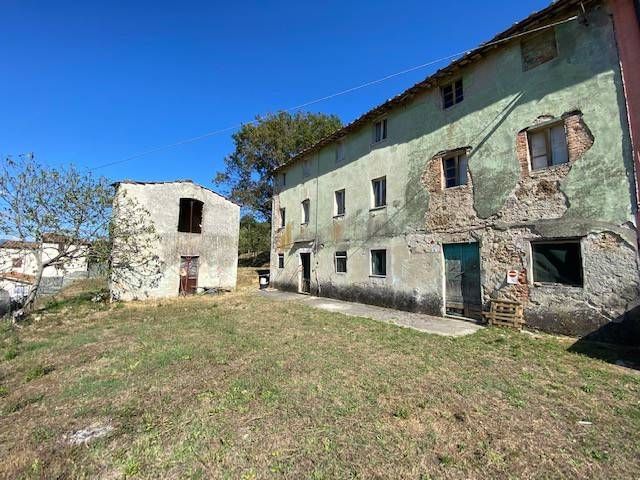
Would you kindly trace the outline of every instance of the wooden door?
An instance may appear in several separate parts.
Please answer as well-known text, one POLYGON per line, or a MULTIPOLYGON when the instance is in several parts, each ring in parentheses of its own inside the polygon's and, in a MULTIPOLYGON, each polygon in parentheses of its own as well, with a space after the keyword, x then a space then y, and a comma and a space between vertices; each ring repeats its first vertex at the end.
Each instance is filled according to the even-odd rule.
POLYGON ((199 258, 195 256, 181 256, 180 273, 179 295, 190 295, 196 293, 198 282, 198 264, 199 258))
POLYGON ((445 263, 445 303, 446 313, 464 316, 470 318, 481 319, 482 304, 481 299, 480 272, 480 260, 478 243, 465 243, 463 244, 443 244, 445 263))
POLYGON ((302 274, 301 283, 301 293, 310 293, 311 269, 311 253, 300 253, 301 263, 301 276, 302 274))

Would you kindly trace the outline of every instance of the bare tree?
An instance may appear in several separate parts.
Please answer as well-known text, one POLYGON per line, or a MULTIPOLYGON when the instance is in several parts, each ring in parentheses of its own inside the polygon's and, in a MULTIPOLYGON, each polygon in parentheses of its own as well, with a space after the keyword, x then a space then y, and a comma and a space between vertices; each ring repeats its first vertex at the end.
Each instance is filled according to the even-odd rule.
POLYGON ((107 179, 79 171, 73 167, 58 168, 41 165, 30 155, 16 159, 5 158, 0 168, 0 234, 31 246, 36 242, 41 243, 49 235, 54 234, 58 240, 58 248, 50 255, 43 254, 42 249, 36 254, 33 284, 22 307, 24 313, 31 311, 42 284, 43 273, 48 266, 64 270, 66 265, 83 255, 88 255, 93 261, 102 262, 110 268, 115 264, 121 269, 125 267, 153 276, 158 275, 159 267, 157 259, 147 245, 158 237, 147 213, 131 199, 122 199, 118 208, 127 209, 127 216, 116 225, 112 220, 112 211, 114 207, 114 189, 107 179), (119 245, 117 258, 113 258, 113 243, 119 245))

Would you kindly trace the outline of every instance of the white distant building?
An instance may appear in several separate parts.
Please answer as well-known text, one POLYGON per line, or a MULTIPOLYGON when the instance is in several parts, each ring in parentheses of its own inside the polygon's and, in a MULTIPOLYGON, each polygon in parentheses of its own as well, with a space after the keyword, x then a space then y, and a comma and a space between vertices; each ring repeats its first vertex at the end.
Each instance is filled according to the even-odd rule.
MULTIPOLYGON (((68 246, 70 241, 66 236, 55 234, 44 234, 41 242, 12 240, 6 240, 0 244, 0 290, 5 290, 13 300, 18 300, 27 296, 35 284, 39 260, 47 261, 56 257, 64 246, 68 246)), ((71 245, 71 250, 77 253, 61 262, 46 267, 43 271, 41 286, 43 293, 54 293, 73 280, 88 277, 88 245, 82 244, 71 245)))

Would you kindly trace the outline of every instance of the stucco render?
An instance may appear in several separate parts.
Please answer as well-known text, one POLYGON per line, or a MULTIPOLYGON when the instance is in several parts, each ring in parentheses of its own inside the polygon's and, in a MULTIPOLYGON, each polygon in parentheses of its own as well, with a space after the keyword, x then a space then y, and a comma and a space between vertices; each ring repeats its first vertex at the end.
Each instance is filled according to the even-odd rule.
POLYGON ((480 248, 482 297, 485 308, 491 298, 513 298, 524 302, 527 325, 561 333, 585 336, 612 322, 621 322, 639 299, 639 278, 635 218, 635 184, 619 65, 610 14, 605 4, 595 3, 587 10, 587 21, 572 21, 555 27, 558 54, 555 59, 523 72, 519 40, 511 41, 451 77, 464 79, 464 101, 443 111, 438 87, 387 113, 388 139, 373 145, 370 125, 342 138, 346 160, 336 164, 335 143, 305 157, 310 176, 303 176, 303 160, 286 168, 286 183, 274 194, 271 271, 272 282, 277 288, 298 290, 300 282, 299 251, 312 251, 311 289, 316 294, 444 315, 445 283, 443 243, 478 242, 480 248), (531 240, 581 237, 584 287, 534 284, 531 273, 531 240), (526 130, 552 120, 565 125, 570 163, 540 171, 530 171, 526 130), (442 152, 467 150, 469 182, 466 186, 442 189, 442 152), (389 249, 386 278, 370 276, 369 250, 377 248, 389 249), (387 176, 387 208, 371 209, 371 179, 387 176), (346 190, 346 215, 334 218, 334 191, 346 190), (348 251, 348 274, 335 273, 334 252, 348 251), (311 199, 310 223, 301 226, 301 200, 311 199), (519 285, 507 285, 505 273, 513 268, 521 272, 519 285), (280 208, 286 208, 286 225, 280 229, 280 208), (285 269, 278 269, 278 254, 285 254, 285 269))
POLYGON ((234 289, 236 285, 237 269, 237 259, 240 207, 214 192, 190 182, 178 181, 162 183, 118 183, 117 195, 126 195, 149 213, 148 220, 153 223, 158 239, 149 246, 151 254, 157 255, 159 270, 149 273, 141 282, 139 277, 130 281, 115 281, 116 275, 112 276, 110 286, 112 297, 121 300, 129 300, 178 296, 180 280, 180 256, 199 256, 198 278, 197 283, 198 287, 217 287, 225 289, 234 289), (179 208, 180 198, 191 198, 204 202, 201 233, 187 233, 178 231, 179 208))

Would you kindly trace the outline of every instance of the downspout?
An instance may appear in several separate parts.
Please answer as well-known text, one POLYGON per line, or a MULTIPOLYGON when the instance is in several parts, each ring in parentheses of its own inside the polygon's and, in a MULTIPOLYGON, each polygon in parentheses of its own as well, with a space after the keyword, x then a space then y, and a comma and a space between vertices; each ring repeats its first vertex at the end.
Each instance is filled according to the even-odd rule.
MULTIPOLYGON (((618 52, 631 144, 635 185, 635 203, 636 233, 640 227, 640 60, 640 0, 609 0, 609 6, 613 16, 614 33, 618 52)), ((640 236, 637 232, 637 241, 640 248, 640 236)))

